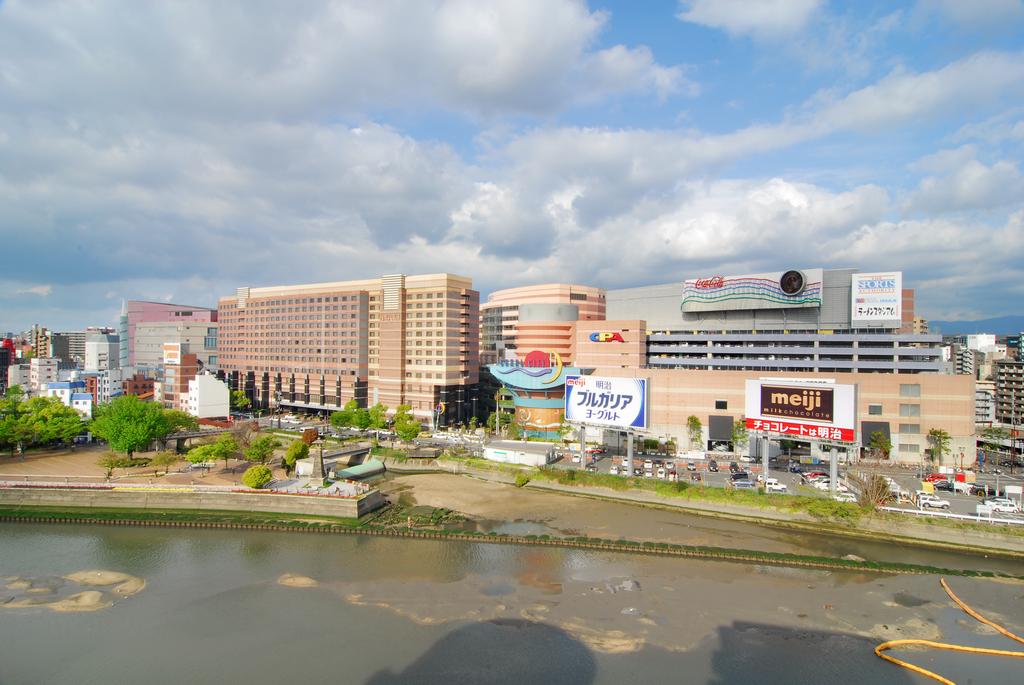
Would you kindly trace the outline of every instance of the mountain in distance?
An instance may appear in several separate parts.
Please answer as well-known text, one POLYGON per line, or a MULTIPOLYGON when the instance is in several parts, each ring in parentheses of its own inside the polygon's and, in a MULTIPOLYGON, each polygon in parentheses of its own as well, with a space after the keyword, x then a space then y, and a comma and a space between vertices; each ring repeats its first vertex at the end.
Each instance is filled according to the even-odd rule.
POLYGON ((971 321, 928 321, 929 331, 940 333, 944 335, 959 335, 985 333, 990 333, 998 335, 1016 335, 1024 331, 1024 316, 1005 316, 971 321))

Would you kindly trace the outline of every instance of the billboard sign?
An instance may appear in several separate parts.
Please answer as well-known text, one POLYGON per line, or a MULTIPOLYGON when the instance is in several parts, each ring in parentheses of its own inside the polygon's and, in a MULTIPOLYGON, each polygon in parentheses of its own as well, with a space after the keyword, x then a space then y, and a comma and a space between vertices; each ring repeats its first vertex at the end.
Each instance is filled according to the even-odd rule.
POLYGON ((181 343, 165 343, 162 345, 163 359, 163 363, 166 364, 176 365, 181 363, 181 343))
POLYGON ((792 270, 735 276, 712 275, 684 281, 681 309, 685 313, 763 309, 821 307, 822 302, 822 289, 823 269, 792 270))
POLYGON ((774 379, 746 380, 746 427, 751 430, 778 434, 790 437, 848 442, 856 441, 856 386, 814 382, 797 382, 787 379, 774 379))
POLYGON ((902 322, 902 272, 853 273, 851 292, 851 324, 855 327, 859 325, 891 323, 902 322))
POLYGON ((601 377, 578 375, 567 375, 565 383, 565 421, 622 428, 646 428, 648 420, 647 380, 642 378, 601 377))
POLYGON ((603 343, 608 342, 625 342, 621 332, 616 331, 614 332, 591 332, 588 339, 592 342, 599 342, 603 343))

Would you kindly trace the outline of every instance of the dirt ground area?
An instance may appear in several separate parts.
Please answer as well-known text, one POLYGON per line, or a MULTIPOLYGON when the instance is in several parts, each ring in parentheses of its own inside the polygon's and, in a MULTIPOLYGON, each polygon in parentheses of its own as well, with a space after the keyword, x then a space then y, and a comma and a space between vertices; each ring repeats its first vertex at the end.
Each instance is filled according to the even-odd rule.
POLYGON ((479 521, 536 522, 564 535, 583 535, 602 538, 661 541, 670 543, 756 549, 767 551, 793 551, 792 533, 768 527, 752 527, 750 523, 729 521, 658 509, 517 487, 452 474, 422 474, 396 477, 378 485, 393 501, 402 495, 413 498, 416 504, 452 509, 479 521))
MULTIPOLYGON (((73 482, 101 482, 105 480, 106 469, 98 465, 98 460, 109 451, 103 447, 79 447, 75 449, 41 450, 28 451, 23 460, 17 455, 12 458, 6 453, 0 457, 0 480, 59 481, 63 479, 73 482)), ((116 482, 146 482, 176 484, 238 485, 242 475, 249 464, 243 460, 230 460, 227 470, 221 461, 217 467, 206 471, 185 471, 188 465, 182 456, 181 461, 171 467, 171 473, 155 475, 153 467, 141 467, 129 469, 116 468, 112 479, 116 482)), ((275 478, 284 478, 283 470, 274 469, 275 478)), ((139 453, 134 456, 141 458, 150 456, 154 453, 139 453)))

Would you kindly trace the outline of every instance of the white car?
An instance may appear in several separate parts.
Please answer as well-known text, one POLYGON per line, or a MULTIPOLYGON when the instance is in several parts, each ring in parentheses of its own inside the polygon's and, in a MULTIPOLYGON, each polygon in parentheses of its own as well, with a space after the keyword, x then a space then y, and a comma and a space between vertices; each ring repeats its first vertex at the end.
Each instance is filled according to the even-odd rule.
POLYGON ((1020 510, 1015 502, 1009 498, 1001 497, 996 497, 992 498, 989 498, 983 501, 983 504, 990 506, 993 511, 1001 513, 1016 513, 1020 510))
POLYGON ((857 503, 857 498, 852 493, 846 492, 838 492, 833 498, 836 502, 851 503, 857 503))
POLYGON ((830 481, 826 478, 818 479, 812 482, 813 487, 822 491, 826 491, 830 489, 830 481))
POLYGON ((774 478, 768 478, 765 484, 766 492, 772 493, 770 492, 786 493, 788 490, 787 486, 774 478))
POLYGON ((619 467, 615 465, 611 466, 609 471, 610 475, 619 475, 619 467))
POLYGON ((933 494, 922 491, 917 491, 917 497, 919 506, 928 508, 948 510, 950 507, 950 501, 939 498, 933 494))

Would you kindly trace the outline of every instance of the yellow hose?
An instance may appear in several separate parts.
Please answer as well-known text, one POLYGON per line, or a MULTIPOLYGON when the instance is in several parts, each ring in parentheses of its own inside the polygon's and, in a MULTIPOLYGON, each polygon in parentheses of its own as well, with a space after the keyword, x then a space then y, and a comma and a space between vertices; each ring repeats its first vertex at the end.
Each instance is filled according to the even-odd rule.
MULTIPOLYGON (((920 646, 951 651, 1019 658, 1024 658, 1024 652, 981 648, 917 639, 900 639, 885 642, 875 647, 874 652, 878 657, 925 676, 945 685, 957 685, 954 682, 936 673, 884 653, 883 652, 890 649, 903 646, 920 646)), ((952 600, 966 613, 980 622, 993 628, 1003 635, 1024 645, 1024 638, 1013 633, 979 614, 956 596, 944 579, 940 579, 941 585, 952 600)))

